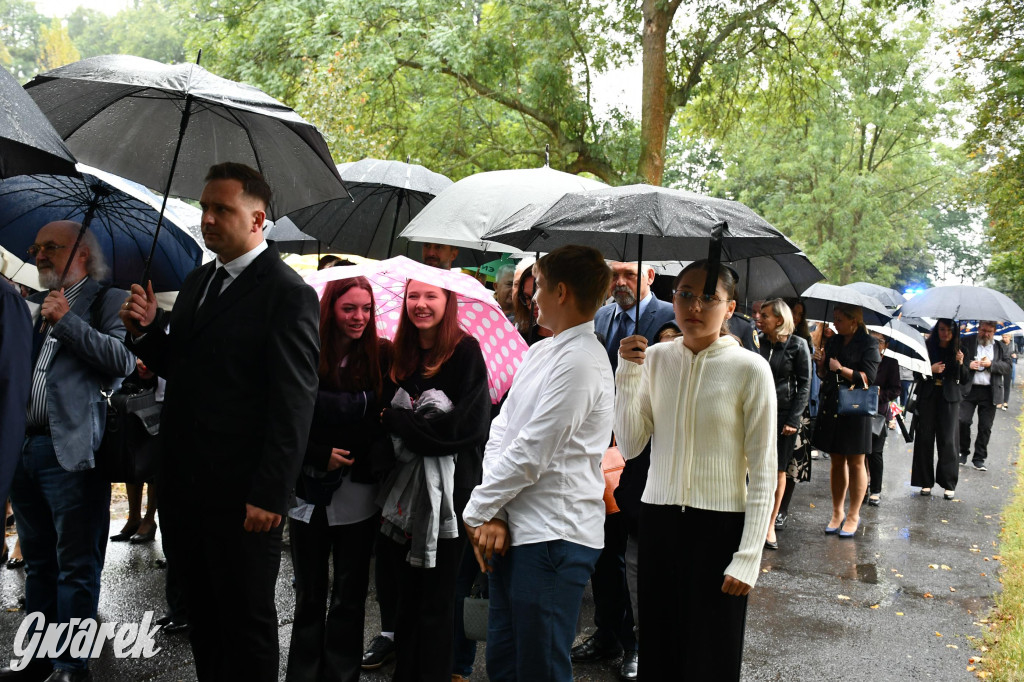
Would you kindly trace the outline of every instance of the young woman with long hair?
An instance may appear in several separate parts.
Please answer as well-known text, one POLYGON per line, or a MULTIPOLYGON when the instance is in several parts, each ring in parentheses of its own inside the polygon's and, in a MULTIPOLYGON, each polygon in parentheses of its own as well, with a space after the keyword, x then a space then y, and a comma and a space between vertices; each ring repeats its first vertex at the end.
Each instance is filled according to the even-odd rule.
POLYGON ((364 607, 368 588, 370 556, 379 523, 378 486, 374 463, 381 448, 387 448, 386 436, 377 416, 391 396, 385 379, 390 370, 392 355, 391 342, 377 336, 374 299, 370 283, 363 276, 328 282, 320 306, 320 331, 319 390, 302 472, 297 487, 298 505, 289 513, 296 596, 296 607, 286 677, 287 682, 355 682, 359 679, 363 639, 364 607), (329 587, 328 574, 333 561, 333 582, 329 587))
MULTIPOLYGON (((483 448, 489 431, 491 402, 489 398, 486 368, 478 342, 459 328, 457 296, 452 292, 416 280, 407 282, 403 310, 394 341, 396 357, 388 378, 394 389, 403 389, 415 405, 427 391, 443 393, 451 405, 447 411, 423 413, 415 409, 384 408, 380 418, 387 432, 398 439, 403 449, 422 459, 455 456, 453 480, 440 482, 442 491, 451 489, 458 536, 450 539, 398 536, 390 534, 377 545, 391 548, 378 553, 378 561, 393 561, 397 565, 399 592, 395 636, 397 661, 393 679, 448 682, 452 675, 452 647, 456 577, 466 542, 462 514, 473 488, 481 482, 483 448), (432 568, 410 564, 411 553, 425 541, 437 545, 432 568)), ((393 491, 382 490, 381 498, 393 491)))
POLYGON ((515 284, 513 296, 514 324, 528 345, 532 345, 540 340, 551 336, 551 332, 537 323, 537 309, 534 298, 536 284, 532 268, 527 268, 515 284))
POLYGON ((616 379, 617 392, 614 431, 624 456, 636 457, 653 435, 650 470, 642 501, 639 550, 639 604, 643 619, 643 655, 639 660, 639 678, 658 680, 678 679, 684 670, 688 679, 740 679, 747 595, 756 582, 776 485, 776 395, 770 365, 757 354, 744 350, 725 325, 735 309, 736 272, 720 265, 715 294, 704 294, 709 265, 705 260, 689 264, 676 279, 674 287, 675 315, 683 337, 648 348, 643 336, 631 336, 621 341, 616 379))

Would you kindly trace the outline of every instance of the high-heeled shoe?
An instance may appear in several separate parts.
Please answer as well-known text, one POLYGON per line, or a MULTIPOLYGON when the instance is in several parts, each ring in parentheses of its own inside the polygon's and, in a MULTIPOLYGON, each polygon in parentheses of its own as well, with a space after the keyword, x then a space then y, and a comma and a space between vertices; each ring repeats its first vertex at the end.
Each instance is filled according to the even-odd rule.
POLYGON ((131 544, 144 544, 152 542, 155 537, 157 529, 155 524, 150 530, 144 533, 137 532, 131 536, 129 540, 131 544))
POLYGON ((930 496, 931 494, 931 488, 922 488, 920 491, 920 496, 930 496))
POLYGON ((870 495, 867 501, 868 505, 871 506, 878 507, 880 504, 880 495, 870 495))
POLYGON ((128 542, 137 532, 141 524, 136 524, 130 527, 128 526, 125 527, 115 535, 110 536, 110 541, 115 542, 128 542))
POLYGON ((843 520, 839 526, 833 527, 826 525, 825 530, 825 534, 835 534, 839 533, 842 526, 845 522, 845 516, 843 520))
POLYGON ((945 490, 943 496, 945 500, 953 500, 955 495, 955 490, 945 490))
MULTIPOLYGON (((837 535, 841 538, 853 538, 856 534, 859 527, 859 521, 852 531, 843 531, 841 525, 837 535)), ((845 525, 845 519, 844 522, 845 525)))

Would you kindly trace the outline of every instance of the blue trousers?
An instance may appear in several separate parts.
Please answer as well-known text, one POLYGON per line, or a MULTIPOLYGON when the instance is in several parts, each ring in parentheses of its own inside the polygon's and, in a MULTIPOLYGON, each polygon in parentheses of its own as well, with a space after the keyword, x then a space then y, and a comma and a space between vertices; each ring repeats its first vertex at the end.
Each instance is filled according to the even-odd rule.
POLYGON ((573 682, 570 652, 575 636, 583 592, 602 550, 562 540, 512 546, 504 557, 495 557, 490 578, 490 604, 486 653, 488 678, 493 682, 573 682))
MULTIPOLYGON (((68 623, 71 618, 96 618, 100 591, 100 582, 109 528, 110 484, 95 470, 68 472, 58 463, 50 436, 33 436, 26 438, 11 488, 11 495, 26 571, 26 613, 43 612, 47 623, 68 623)), ((81 670, 87 669, 87 659, 73 659, 66 651, 53 663, 56 669, 81 670)))

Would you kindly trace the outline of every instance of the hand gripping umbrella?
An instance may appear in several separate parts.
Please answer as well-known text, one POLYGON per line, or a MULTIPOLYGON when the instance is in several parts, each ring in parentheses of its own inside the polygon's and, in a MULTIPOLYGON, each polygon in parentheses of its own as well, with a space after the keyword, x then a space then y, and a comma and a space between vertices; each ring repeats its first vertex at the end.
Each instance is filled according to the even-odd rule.
POLYGON ((25 87, 79 160, 158 190, 165 196, 200 197, 208 167, 226 161, 242 162, 260 170, 274 191, 274 198, 267 212, 271 219, 310 205, 348 196, 320 133, 291 109, 256 88, 217 77, 196 64, 167 65, 137 57, 122 55, 92 57, 39 75, 25 87))
POLYGON ((5 68, 0 68, 0 178, 31 174, 48 174, 77 175, 74 158, 61 138, 33 100, 5 68))
POLYGON ((524 251, 549 251, 566 244, 586 244, 598 249, 606 258, 622 261, 637 261, 639 272, 645 255, 654 261, 708 259, 710 266, 705 287, 715 291, 719 263, 775 254, 799 253, 800 249, 766 221, 741 203, 650 185, 630 185, 566 193, 552 203, 531 205, 483 236, 524 251))

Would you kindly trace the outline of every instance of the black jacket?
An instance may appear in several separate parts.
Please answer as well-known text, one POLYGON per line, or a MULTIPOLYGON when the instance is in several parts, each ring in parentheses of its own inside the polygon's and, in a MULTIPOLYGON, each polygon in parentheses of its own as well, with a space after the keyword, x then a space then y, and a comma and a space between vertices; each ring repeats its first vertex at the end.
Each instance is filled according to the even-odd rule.
POLYGON ((419 370, 398 384, 414 398, 429 389, 440 389, 454 404, 453 410, 441 416, 427 419, 411 410, 397 409, 385 409, 382 423, 387 431, 402 438, 406 447, 422 456, 457 455, 455 471, 455 488, 469 491, 481 482, 483 451, 489 433, 491 404, 488 389, 487 371, 479 345, 475 338, 467 335, 460 341, 451 357, 433 377, 425 378, 419 370))
POLYGON ((957 363, 954 348, 954 341, 945 348, 939 346, 936 339, 933 343, 933 338, 929 338, 926 345, 929 355, 929 364, 934 364, 941 361, 945 363, 945 370, 942 375, 926 377, 915 372, 915 379, 917 383, 916 394, 921 398, 930 398, 936 390, 941 391, 946 401, 952 403, 960 403, 964 395, 963 388, 965 384, 970 389, 971 373, 969 369, 968 353, 966 348, 961 348, 964 352, 964 360, 962 364, 957 363), (942 380, 942 385, 937 387, 936 380, 942 380))
MULTIPOLYGON (((985 371, 989 372, 992 386, 1001 385, 1001 378, 1012 373, 1012 362, 1008 348, 1003 343, 993 340, 994 354, 991 366, 985 371)), ((981 371, 969 370, 970 363, 978 357, 978 336, 972 336, 961 340, 961 347, 964 353, 964 364, 968 369, 970 380, 962 383, 959 388, 965 398, 969 392, 976 377, 981 371)), ((997 401, 996 391, 993 391, 993 403, 998 404, 1002 402, 1000 395, 997 401)))
POLYGON ((769 362, 775 383, 778 409, 778 424, 780 431, 783 425, 798 427, 807 406, 810 391, 811 363, 810 353, 807 343, 801 338, 791 334, 785 342, 771 343, 765 334, 760 334, 759 339, 759 352, 769 362))
POLYGON ((169 502, 235 510, 244 515, 246 503, 280 515, 286 514, 305 451, 317 389, 318 331, 319 307, 315 291, 281 260, 277 247, 270 245, 223 291, 209 312, 196 310, 215 266, 214 261, 195 269, 187 276, 171 313, 160 315, 150 330, 136 343, 129 338, 126 343, 154 372, 168 381, 161 422, 164 481, 161 497, 169 502))
POLYGON ((879 386, 879 395, 878 414, 886 414, 888 403, 900 397, 902 390, 898 361, 890 357, 882 357, 873 384, 879 386))
POLYGON ((840 381, 837 374, 829 369, 830 359, 834 357, 838 359, 842 366, 854 370, 853 381, 847 381, 844 377, 840 382, 845 386, 864 387, 859 373, 863 372, 869 385, 874 382, 881 358, 877 340, 868 334, 863 328, 854 333, 849 342, 844 345, 842 336, 837 334, 828 339, 824 345, 825 358, 818 374, 822 382, 820 392, 824 394, 837 394, 837 388, 840 381))

